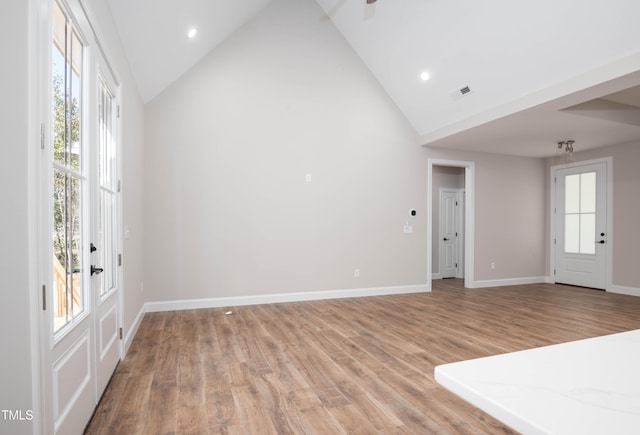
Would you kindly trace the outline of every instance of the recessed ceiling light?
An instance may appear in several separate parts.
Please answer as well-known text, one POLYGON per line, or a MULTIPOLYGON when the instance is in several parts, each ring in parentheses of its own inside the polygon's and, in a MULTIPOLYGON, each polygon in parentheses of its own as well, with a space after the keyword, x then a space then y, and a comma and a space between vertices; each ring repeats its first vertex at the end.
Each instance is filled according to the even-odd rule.
POLYGON ((196 36, 197 32, 197 28, 193 27, 194 28, 190 28, 187 33, 187 37, 190 39, 192 39, 196 36))
POLYGON ((424 81, 425 81, 429 80, 430 76, 428 72, 426 71, 425 71, 420 74, 420 78, 424 81))

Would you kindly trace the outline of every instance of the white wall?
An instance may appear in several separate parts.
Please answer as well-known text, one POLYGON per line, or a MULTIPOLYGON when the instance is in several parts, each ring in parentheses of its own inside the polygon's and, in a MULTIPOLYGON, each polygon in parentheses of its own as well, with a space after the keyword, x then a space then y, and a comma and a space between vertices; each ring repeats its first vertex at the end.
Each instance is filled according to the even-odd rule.
MULTIPOLYGON (((606 157, 613 157, 613 233, 608 239, 612 244, 612 282, 614 286, 637 290, 634 294, 640 294, 640 227, 637 220, 640 215, 640 172, 638 168, 640 164, 640 143, 635 143, 623 145, 611 146, 588 151, 574 153, 574 162, 606 157)), ((547 161, 548 167, 559 163, 552 158, 547 161)), ((549 255, 549 246, 547 242, 547 255, 549 255)), ((547 222, 551 214, 547 213, 547 222)), ((551 237, 547 233, 547 240, 551 237)))
POLYGON ((546 180, 544 159, 516 157, 476 152, 428 148, 429 158, 468 161, 475 162, 475 262, 474 277, 475 281, 490 281, 510 279, 541 278, 545 276, 546 246, 545 240, 546 228, 546 180), (489 267, 493 261, 497 267, 493 270, 489 267))
MULTIPOLYGON (((28 176, 27 141, 28 128, 28 46, 29 2, 22 0, 7 0, 3 5, 3 10, 12 12, 0 14, 0 49, 5 59, 1 74, 0 87, 4 102, 0 107, 0 124, 2 156, 0 160, 0 197, 2 201, 2 213, 0 219, 0 239, 3 247, 0 251, 0 272, 2 279, 0 291, 0 344, 2 355, 0 366, 0 410, 26 411, 32 409, 31 341, 29 289, 28 176)), ((0 413, 0 433, 22 434, 31 433, 33 424, 29 421, 7 422, 0 413)))
POLYGON ((369 72, 313 0, 277 0, 146 107, 145 228, 145 294, 148 301, 264 295, 283 293, 426 284, 426 151, 417 145, 414 132, 369 72), (402 233, 411 208, 419 210, 410 235, 402 233), (354 268, 360 268, 361 278, 353 278, 354 268), (309 172, 313 182, 304 182, 309 172))

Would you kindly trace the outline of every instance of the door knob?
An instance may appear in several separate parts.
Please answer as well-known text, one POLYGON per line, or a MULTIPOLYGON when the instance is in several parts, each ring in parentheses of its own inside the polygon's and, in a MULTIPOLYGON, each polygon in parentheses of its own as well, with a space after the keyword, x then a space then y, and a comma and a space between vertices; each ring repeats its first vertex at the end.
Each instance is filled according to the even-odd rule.
POLYGON ((601 241, 596 241, 597 244, 605 244, 605 241, 603 240, 599 240, 601 241))
POLYGON ((93 265, 91 265, 91 275, 98 274, 102 273, 104 269, 102 268, 97 267, 93 265))

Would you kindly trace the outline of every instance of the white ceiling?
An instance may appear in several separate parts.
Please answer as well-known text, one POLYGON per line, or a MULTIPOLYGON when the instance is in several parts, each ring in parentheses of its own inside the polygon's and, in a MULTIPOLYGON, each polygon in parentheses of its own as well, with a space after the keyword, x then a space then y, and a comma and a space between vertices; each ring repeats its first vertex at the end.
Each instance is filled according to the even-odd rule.
MULTIPOLYGON (((640 140, 640 122, 633 122, 639 112, 626 109, 640 106, 640 27, 636 22, 640 12, 638 0, 540 0, 533 2, 506 0, 380 0, 368 6, 364 0, 315 0, 361 58, 420 136, 422 144, 539 157, 554 155, 556 141, 567 139, 576 139, 576 150, 640 140), (453 93, 468 84, 472 92, 460 98, 453 93), (428 71, 432 78, 424 83, 419 76, 422 71, 428 71), (593 100, 590 105, 563 110, 593 100), (603 100, 611 103, 603 108, 603 100)), ((144 101, 149 101, 272 1, 313 1, 309 0, 134 0, 108 0, 144 101), (197 26, 199 33, 195 41, 184 37, 189 26, 197 26)))
POLYGON ((149 101, 189 69, 209 52, 241 26, 252 18, 272 0, 108 0, 109 5, 122 41, 141 96, 145 103, 149 101), (190 40, 185 36, 191 27, 198 28, 197 38, 190 40))

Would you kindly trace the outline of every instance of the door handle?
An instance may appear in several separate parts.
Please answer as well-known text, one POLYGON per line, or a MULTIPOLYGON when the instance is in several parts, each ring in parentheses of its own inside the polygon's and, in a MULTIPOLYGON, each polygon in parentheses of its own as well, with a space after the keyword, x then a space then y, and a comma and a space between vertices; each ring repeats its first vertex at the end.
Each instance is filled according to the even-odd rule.
POLYGON ((603 240, 599 240, 601 241, 596 241, 595 243, 599 244, 603 244, 607 243, 603 240))
POLYGON ((97 267, 93 265, 91 265, 91 275, 98 274, 102 273, 104 269, 102 268, 97 267))
POLYGON ((451 239, 447 238, 442 239, 445 241, 449 241, 451 239))

